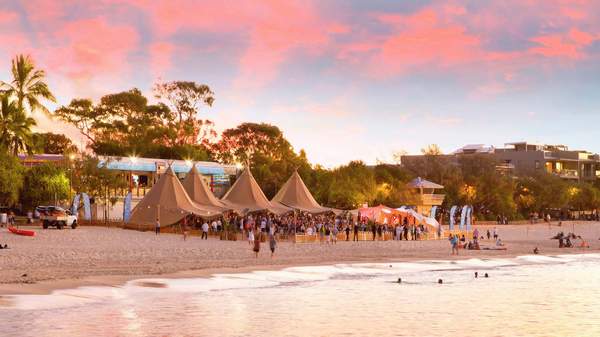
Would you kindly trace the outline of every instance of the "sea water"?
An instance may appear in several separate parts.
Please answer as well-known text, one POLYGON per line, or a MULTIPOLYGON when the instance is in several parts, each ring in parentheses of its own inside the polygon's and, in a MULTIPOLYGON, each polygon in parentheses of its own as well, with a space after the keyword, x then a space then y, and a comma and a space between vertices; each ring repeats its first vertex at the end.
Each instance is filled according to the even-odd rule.
POLYGON ((455 261, 425 261, 410 263, 370 263, 286 268, 278 271, 259 271, 248 273, 215 275, 209 278, 136 280, 119 287, 88 287, 56 291, 48 295, 4 296, 0 308, 0 336, 545 336, 600 336, 600 254, 552 256, 524 256, 511 259, 474 259, 455 261))

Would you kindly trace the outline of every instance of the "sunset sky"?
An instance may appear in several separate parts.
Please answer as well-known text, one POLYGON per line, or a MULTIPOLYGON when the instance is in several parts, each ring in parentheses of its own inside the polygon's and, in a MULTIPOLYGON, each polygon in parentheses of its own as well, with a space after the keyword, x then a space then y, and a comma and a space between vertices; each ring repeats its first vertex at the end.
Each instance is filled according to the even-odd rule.
MULTIPOLYGON (((47 71, 49 85, 62 105, 79 96, 96 99, 103 95, 137 87, 149 96, 156 80, 188 80, 208 84, 216 94, 215 106, 202 112, 201 117, 214 120, 219 131, 245 121, 268 122, 280 127, 296 150, 305 149, 311 162, 331 167, 359 158, 369 163, 391 160, 393 151, 417 152, 429 143, 437 143, 446 153, 470 142, 497 145, 512 141, 525 140, 567 144, 570 148, 600 151, 600 1, 381 1, 377 0, 257 1, 97 0, 93 1, 0 0, 0 79, 9 80, 10 59, 17 53, 30 53, 39 67, 47 71)), ((39 116, 41 129, 75 135, 74 130, 39 116)))

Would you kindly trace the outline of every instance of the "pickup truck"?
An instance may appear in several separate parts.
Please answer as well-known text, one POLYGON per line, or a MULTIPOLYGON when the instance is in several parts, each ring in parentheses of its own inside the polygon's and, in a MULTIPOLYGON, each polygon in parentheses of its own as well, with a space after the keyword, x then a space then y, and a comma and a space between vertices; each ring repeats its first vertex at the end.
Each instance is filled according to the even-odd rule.
POLYGON ((42 226, 45 230, 49 227, 55 227, 58 229, 62 229, 66 226, 70 226, 74 230, 77 226, 77 217, 69 211, 57 206, 39 206, 35 209, 40 215, 40 221, 42 221, 42 226))

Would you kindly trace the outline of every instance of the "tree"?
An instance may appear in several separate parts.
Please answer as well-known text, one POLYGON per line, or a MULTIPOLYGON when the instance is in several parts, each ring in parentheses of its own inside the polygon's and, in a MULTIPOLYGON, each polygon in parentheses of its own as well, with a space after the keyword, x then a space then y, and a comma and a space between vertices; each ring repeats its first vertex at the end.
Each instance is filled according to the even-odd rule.
POLYGON ((376 200, 377 194, 377 186, 374 171, 366 166, 362 161, 352 161, 347 165, 339 167, 333 170, 331 183, 328 187, 329 192, 328 195, 327 205, 344 209, 352 209, 360 207, 365 203, 372 204, 376 200))
POLYGON ((19 197, 19 193, 23 185, 23 174, 24 168, 16 157, 9 154, 3 151, 0 151, 0 205, 7 206, 12 206, 18 203, 19 197))
POLYGON ((533 172, 535 173, 525 174, 518 178, 516 185, 514 199, 520 212, 524 217, 528 217, 529 213, 534 212, 543 212, 549 209, 562 209, 567 207, 569 199, 568 190, 568 184, 558 176, 544 172, 533 172))
POLYGON ((69 198, 69 180, 65 169, 52 163, 44 164, 32 167, 25 171, 24 182, 20 199, 22 204, 26 206, 35 207, 44 204, 52 204, 69 198))
POLYGON ((209 120, 198 119, 198 111, 201 105, 213 106, 214 98, 214 94, 207 85, 188 81, 172 81, 174 82, 158 83, 154 86, 155 97, 164 104, 169 107, 174 116, 175 125, 177 130, 176 144, 181 145, 195 143, 217 136, 213 129, 213 123, 209 120))
POLYGON ((276 160, 281 160, 294 155, 292 147, 278 127, 264 123, 243 123, 236 127, 223 131, 220 141, 214 145, 215 155, 223 162, 227 163, 252 164, 254 157, 258 155, 272 158, 276 160))
POLYGON ((584 211, 597 209, 600 205, 600 192, 592 184, 584 183, 571 186, 568 189, 569 200, 568 202, 570 207, 576 210, 584 211))
POLYGON ((117 171, 111 170, 107 168, 107 162, 102 162, 97 158, 89 156, 86 156, 73 162, 73 169, 72 189, 78 193, 86 193, 98 203, 105 205, 105 219, 107 216, 107 209, 109 205, 113 205, 117 202, 117 197, 110 197, 112 191, 127 188, 127 182, 124 176, 117 171))
POLYGON ((21 54, 16 56, 12 61, 12 66, 11 71, 13 79, 10 83, 4 82, 0 82, 0 86, 4 92, 10 96, 15 96, 17 100, 17 105, 20 111, 25 111, 26 104, 32 114, 36 109, 48 114, 48 110, 40 101, 42 98, 52 102, 57 102, 54 96, 50 91, 48 86, 45 81, 45 74, 44 70, 36 69, 33 61, 29 55, 26 56, 21 54))
POLYGON ((31 129, 36 123, 34 119, 25 115, 22 110, 16 105, 14 101, 9 101, 9 97, 6 95, 2 95, 0 106, 0 145, 16 156, 19 152, 24 151, 30 152, 33 146, 33 142, 31 129))
POLYGON ((398 165, 380 164, 374 167, 375 178, 377 185, 377 196, 374 205, 380 204, 384 204, 393 208, 397 208, 403 205, 410 205, 415 203, 415 193, 408 188, 407 184, 414 176, 405 169, 398 165))
POLYGON ((272 197, 296 169, 305 176, 310 167, 304 151, 300 150, 300 154, 296 154, 291 145, 278 127, 268 124, 244 123, 234 128, 225 130, 222 134, 220 141, 213 145, 214 154, 220 161, 231 164, 235 163, 249 165, 255 178, 267 196, 272 197))
POLYGON ((426 147, 427 148, 421 149, 422 154, 425 155, 435 156, 443 154, 440 148, 437 144, 431 144, 426 147))
POLYGON ((33 133, 33 140, 35 151, 39 153, 52 154, 58 154, 75 153, 79 150, 76 147, 69 138, 62 134, 46 133, 33 133))

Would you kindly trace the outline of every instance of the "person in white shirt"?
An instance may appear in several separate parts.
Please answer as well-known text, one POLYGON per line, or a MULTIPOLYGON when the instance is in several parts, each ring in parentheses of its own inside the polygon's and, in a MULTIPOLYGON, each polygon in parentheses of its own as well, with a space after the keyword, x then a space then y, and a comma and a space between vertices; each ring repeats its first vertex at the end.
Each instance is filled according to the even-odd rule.
POLYGON ((266 232, 266 227, 267 223, 265 218, 262 218, 260 225, 261 232, 266 232))
POLYGON ((252 229, 249 229, 248 232, 248 243, 251 245, 255 244, 254 243, 254 233, 252 229))
POLYGON ((207 240, 208 235, 209 227, 208 223, 205 221, 202 225, 202 234, 201 239, 203 239, 207 240))

